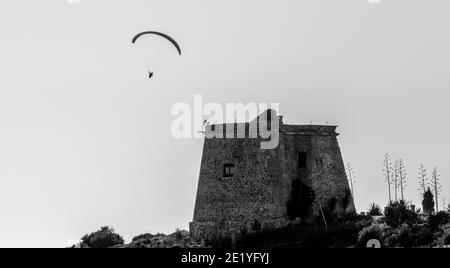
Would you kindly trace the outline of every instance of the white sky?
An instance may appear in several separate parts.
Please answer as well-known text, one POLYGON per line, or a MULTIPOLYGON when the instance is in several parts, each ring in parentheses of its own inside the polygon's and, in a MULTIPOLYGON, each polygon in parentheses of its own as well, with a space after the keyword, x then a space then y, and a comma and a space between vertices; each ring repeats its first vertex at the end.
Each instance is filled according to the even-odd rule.
POLYGON ((187 228, 193 212, 202 146, 202 140, 174 140, 170 134, 171 108, 177 102, 192 103, 194 94, 203 94, 205 102, 279 102, 281 111, 289 122, 339 124, 341 147, 345 161, 351 161, 357 173, 356 198, 358 209, 366 209, 371 201, 384 205, 387 201, 387 191, 381 171, 384 153, 390 152, 394 158, 401 157, 406 161, 409 176, 408 199, 419 204, 417 172, 417 164, 422 161, 430 171, 434 165, 440 166, 446 197, 450 202, 450 169, 448 165, 450 126, 448 119, 450 112, 450 38, 448 32, 450 2, 443 0, 383 0, 381 5, 370 5, 364 0, 271 0, 232 0, 222 1, 200 0, 129 0, 81 0, 81 4, 69 4, 64 0, 1 0, 0 5, 0 162, 0 246, 60 247, 103 225, 111 225, 129 241, 133 236, 146 232, 172 232, 176 227, 187 228), (179 57, 173 47, 162 39, 150 38, 134 46, 130 42, 133 34, 145 30, 158 30, 171 34, 182 46, 183 56, 179 57), (146 79, 148 68, 156 72, 153 80, 146 79))

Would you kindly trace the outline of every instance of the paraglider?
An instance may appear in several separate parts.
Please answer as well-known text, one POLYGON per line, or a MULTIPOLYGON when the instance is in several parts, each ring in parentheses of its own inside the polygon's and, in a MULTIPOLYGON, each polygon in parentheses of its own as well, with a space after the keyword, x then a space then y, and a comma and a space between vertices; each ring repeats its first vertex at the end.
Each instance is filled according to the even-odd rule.
POLYGON ((174 45, 177 50, 179 55, 181 56, 182 53, 179 45, 173 38, 166 34, 160 32, 152 31, 148 31, 137 34, 132 40, 132 43, 135 44, 137 40, 141 37, 145 35, 155 35, 160 36, 166 39, 174 45))
MULTIPOLYGON (((175 47, 178 52, 179 55, 181 56, 182 53, 179 45, 173 38, 166 34, 160 32, 152 31, 145 31, 147 32, 142 32, 138 34, 132 39, 132 43, 135 44, 137 40, 141 37, 145 35, 156 35, 164 38, 170 42, 175 47)), ((154 75, 154 73, 150 71, 149 72, 149 79, 151 79, 154 75)))

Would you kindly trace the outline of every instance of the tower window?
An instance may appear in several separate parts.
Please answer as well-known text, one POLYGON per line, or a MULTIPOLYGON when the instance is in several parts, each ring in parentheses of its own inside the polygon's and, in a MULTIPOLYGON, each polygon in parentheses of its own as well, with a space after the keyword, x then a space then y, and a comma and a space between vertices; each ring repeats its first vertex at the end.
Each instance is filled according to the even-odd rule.
POLYGON ((324 164, 323 163, 323 159, 316 159, 316 165, 318 168, 322 168, 324 164))
POLYGON ((307 168, 307 153, 305 152, 298 152, 297 155, 298 164, 298 168, 307 168))
POLYGON ((271 122, 272 120, 272 112, 273 111, 269 110, 267 112, 267 122, 271 122))
POLYGON ((234 164, 224 164, 223 173, 223 177, 228 178, 233 177, 234 175, 235 168, 234 164))

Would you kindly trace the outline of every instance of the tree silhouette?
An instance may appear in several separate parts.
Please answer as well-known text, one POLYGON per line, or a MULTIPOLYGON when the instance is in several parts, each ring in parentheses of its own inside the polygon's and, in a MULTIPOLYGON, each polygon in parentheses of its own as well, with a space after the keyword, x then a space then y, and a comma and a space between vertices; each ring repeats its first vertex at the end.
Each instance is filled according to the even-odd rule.
POLYGON ((399 158, 398 163, 399 180, 400 188, 401 200, 405 200, 404 193, 405 190, 407 186, 406 176, 407 176, 406 168, 403 160, 399 158))
POLYGON ((440 175, 439 171, 437 167, 436 166, 433 170, 432 175, 432 186, 434 191, 436 203, 436 211, 439 211, 439 198, 440 194, 442 191, 442 186, 440 182, 440 175))
POLYGON ((423 195, 423 202, 422 200, 423 210, 424 212, 430 214, 434 212, 435 211, 434 207, 435 207, 434 197, 432 192, 430 188, 428 188, 428 189, 423 195))
POLYGON ((392 165, 390 156, 386 152, 383 164, 383 171, 385 178, 385 180, 388 186, 389 200, 391 203, 392 201, 391 187, 392 183, 392 165))
POLYGON ((106 226, 99 228, 101 229, 88 235, 83 236, 82 241, 82 243, 83 247, 96 248, 108 248, 113 246, 122 245, 124 244, 124 241, 122 237, 118 234, 116 234, 113 228, 106 226))
POLYGON ((399 174, 399 162, 400 161, 396 160, 394 162, 394 174, 393 178, 394 190, 394 195, 395 201, 398 201, 398 191, 400 183, 399 174))
POLYGON ((418 174, 419 176, 419 180, 420 186, 419 191, 423 194, 426 192, 427 186, 428 185, 427 172, 424 165, 422 164, 419 165, 419 170, 418 174))
POLYGON ((417 214, 413 211, 409 209, 409 205, 406 201, 402 200, 399 200, 401 201, 390 202, 386 208, 385 211, 385 217, 387 225, 392 226, 390 227, 396 228, 400 226, 405 223, 409 225, 410 225, 416 222, 417 218, 417 214))
POLYGON ((382 212, 380 206, 374 203, 372 203, 369 208, 368 213, 369 216, 382 216, 382 212))

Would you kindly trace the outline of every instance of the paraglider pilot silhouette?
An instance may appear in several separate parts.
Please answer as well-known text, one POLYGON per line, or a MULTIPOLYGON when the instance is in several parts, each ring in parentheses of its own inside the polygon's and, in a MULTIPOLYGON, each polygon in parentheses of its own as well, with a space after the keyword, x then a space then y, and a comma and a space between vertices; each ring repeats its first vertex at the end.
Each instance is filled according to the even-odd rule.
MULTIPOLYGON (((174 46, 177 50, 179 55, 181 56, 181 49, 179 45, 173 38, 166 34, 160 32, 152 31, 147 31, 138 34, 132 39, 132 43, 135 44, 137 40, 141 37, 145 35, 156 35, 166 39, 167 40, 174 45, 174 46)), ((154 75, 155 74, 151 71, 149 71, 149 79, 151 79, 154 75)))

